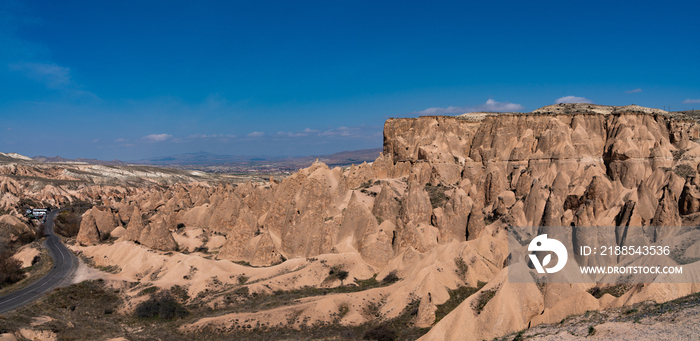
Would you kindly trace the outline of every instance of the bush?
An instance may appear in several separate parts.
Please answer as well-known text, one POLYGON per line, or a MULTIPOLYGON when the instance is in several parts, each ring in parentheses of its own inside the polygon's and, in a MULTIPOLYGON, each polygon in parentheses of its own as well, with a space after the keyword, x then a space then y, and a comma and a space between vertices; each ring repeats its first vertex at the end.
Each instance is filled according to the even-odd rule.
POLYGON ((39 207, 38 203, 29 198, 21 198, 18 203, 16 207, 17 207, 23 211, 27 209, 39 207))
POLYGON ((152 318, 157 316, 161 319, 183 318, 190 313, 168 293, 152 298, 138 305, 135 312, 136 316, 140 318, 152 318))
POLYGON ((342 282, 346 279, 348 278, 349 272, 344 270, 341 270, 337 272, 337 278, 342 282))
POLYGON ((340 280, 341 282, 341 286, 344 281, 349 276, 349 272, 344 270, 339 266, 334 266, 329 270, 329 274, 324 281, 332 281, 336 279, 340 280))
POLYGON ((595 335, 596 334, 596 330, 594 326, 589 326, 588 331, 588 335, 591 336, 595 335))
POLYGON ((389 284, 397 282, 400 278, 397 275, 395 270, 393 271, 392 271, 386 276, 382 279, 382 282, 386 284, 389 284))
POLYGON ((672 155, 673 155, 674 161, 678 161, 682 158, 683 154, 687 151, 684 149, 678 149, 671 151, 672 155))
POLYGON ((466 275, 468 271, 468 266, 464 260, 460 257, 456 257, 454 260, 455 264, 457 268, 456 272, 460 278, 464 280, 466 275))
POLYGON ((449 199, 445 193, 449 188, 441 185, 435 186, 428 185, 425 186, 425 189, 429 195, 430 200, 432 208, 434 209, 439 207, 443 207, 449 199))
POLYGON ((186 289, 186 288, 183 287, 179 285, 174 285, 170 290, 171 293, 182 302, 186 302, 190 297, 186 289))
POLYGON ((55 224, 55 232, 60 235, 68 238, 77 236, 80 228, 81 215, 73 210, 62 211, 54 220, 55 224))
POLYGON ((32 242, 36 239, 36 237, 33 233, 29 232, 23 232, 18 236, 17 243, 20 245, 24 245, 28 244, 32 242))
POLYGON ((365 340, 388 341, 393 341, 396 339, 397 333, 395 329, 390 326, 386 325, 380 325, 369 330, 364 334, 363 339, 365 340))
POLYGON ((693 167, 687 164, 681 164, 677 166, 676 166, 674 170, 673 171, 679 176, 685 178, 690 176, 694 176, 698 173, 697 172, 693 167))
POLYGON ((36 239, 40 239, 45 237, 45 224, 43 223, 41 223, 35 232, 35 237, 36 239))
POLYGON ((0 254, 0 287, 1 287, 15 283, 21 280, 25 276, 21 271, 21 262, 18 260, 13 258, 9 250, 0 254))
POLYGON ((474 308, 477 314, 480 314, 487 304, 496 294, 496 290, 487 290, 489 291, 485 291, 481 292, 479 297, 476 302, 474 308))
POLYGON ((514 341, 522 341, 523 339, 523 331, 521 331, 517 333, 513 340, 514 341))
POLYGON ((155 286, 151 286, 140 291, 137 295, 137 296, 141 296, 155 293, 158 289, 159 288, 155 286))
POLYGON ((594 287, 589 289, 588 292, 593 296, 598 299, 602 297, 603 295, 608 294, 612 295, 614 297, 620 297, 628 291, 634 286, 630 284, 621 283, 619 284, 610 285, 602 287, 594 287))
POLYGON ((371 187, 373 184, 372 180, 368 180, 360 185, 357 189, 365 189, 371 187))
POLYGON ((377 224, 380 225, 383 223, 383 219, 381 217, 375 216, 376 220, 377 220, 377 224))
POLYGON ((447 290, 450 296, 448 300, 442 304, 437 305, 436 316, 435 322, 438 322, 452 311, 458 307, 461 303, 472 295, 476 293, 482 287, 487 283, 479 282, 478 283, 477 287, 459 287, 453 290, 447 290))
POLYGON ((241 287, 234 290, 233 293, 236 295, 243 296, 245 297, 249 295, 249 288, 246 286, 242 287, 241 287))

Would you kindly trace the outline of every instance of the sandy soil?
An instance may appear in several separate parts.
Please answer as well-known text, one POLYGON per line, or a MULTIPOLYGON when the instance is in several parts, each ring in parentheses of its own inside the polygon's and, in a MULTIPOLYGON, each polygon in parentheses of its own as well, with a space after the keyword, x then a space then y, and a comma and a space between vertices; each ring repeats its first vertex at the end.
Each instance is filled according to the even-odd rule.
POLYGON ((32 265, 32 261, 36 255, 40 255, 40 250, 33 244, 29 244, 24 246, 17 252, 15 254, 12 258, 19 260, 22 264, 22 268, 28 267, 32 265))

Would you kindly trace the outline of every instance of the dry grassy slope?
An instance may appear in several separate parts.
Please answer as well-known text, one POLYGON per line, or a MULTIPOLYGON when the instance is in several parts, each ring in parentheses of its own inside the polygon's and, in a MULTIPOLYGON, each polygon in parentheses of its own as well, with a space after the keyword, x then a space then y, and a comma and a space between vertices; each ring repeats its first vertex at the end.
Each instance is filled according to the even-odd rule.
MULTIPOLYGON (((542 108, 531 114, 471 114, 461 117, 423 117, 415 119, 389 119, 385 125, 384 152, 375 162, 343 169, 316 163, 278 182, 238 185, 178 184, 136 192, 118 201, 105 201, 102 211, 114 215, 117 226, 99 223, 105 213, 94 212, 81 232, 86 236, 76 247, 100 266, 116 270, 112 278, 167 288, 176 284, 187 289, 190 303, 205 304, 215 311, 178 327, 182 333, 261 331, 274 328, 363 325, 400 318, 407 307, 412 307, 411 323, 418 327, 432 327, 424 339, 490 339, 582 312, 624 306, 648 300, 663 302, 700 291, 698 284, 645 284, 596 298, 588 293, 590 285, 545 285, 508 283, 504 266, 507 253, 505 226, 542 226, 532 233, 556 233, 554 226, 655 226, 650 234, 634 235, 634 242, 651 242, 665 238, 683 238, 697 244, 698 235, 670 227, 694 223, 700 214, 700 184, 695 176, 700 162, 699 127, 692 119, 648 108, 583 105, 561 105, 542 108), (291 292, 304 298, 247 309, 256 296, 279 290, 291 292), (160 251, 143 247, 156 231, 162 236, 164 225, 181 251, 160 251), (359 285, 376 273, 378 282, 393 273, 402 280, 389 285, 359 285), (487 282, 476 294, 456 300, 459 287, 475 286, 487 282), (104 243, 94 237, 107 230, 119 240, 104 243), (330 269, 349 271, 346 281, 334 280, 330 269), (348 292, 340 284, 356 283, 359 291, 348 292), (323 295, 307 288, 335 288, 323 295), (237 266, 233 261, 265 267, 237 266)), ((699 283, 700 263, 687 264, 690 283, 699 283)), ((700 256, 700 244, 683 256, 690 260, 700 256)), ((135 298, 120 309, 127 314, 139 300, 135 298)), ((135 288, 127 297, 138 296, 135 288)), ((165 248, 170 242, 150 248, 165 248)))

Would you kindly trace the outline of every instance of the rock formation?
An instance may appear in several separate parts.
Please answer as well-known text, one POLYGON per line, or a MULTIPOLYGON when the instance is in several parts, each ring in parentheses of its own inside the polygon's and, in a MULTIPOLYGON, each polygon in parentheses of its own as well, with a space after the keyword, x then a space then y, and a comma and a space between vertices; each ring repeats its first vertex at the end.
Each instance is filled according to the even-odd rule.
MULTIPOLYGON (((652 289, 630 291, 620 298, 594 298, 584 285, 565 286, 508 283, 506 271, 525 271, 509 263, 506 230, 512 227, 528 228, 528 234, 550 233, 576 245, 590 245, 603 238, 616 241, 617 246, 648 244, 671 238, 686 239, 681 225, 696 225, 700 219, 700 183, 697 174, 700 158, 700 126, 687 116, 637 106, 611 107, 583 104, 560 104, 539 109, 531 113, 474 113, 451 117, 442 116, 390 119, 384 125, 384 150, 374 163, 331 169, 319 161, 279 181, 233 185, 194 182, 127 191, 83 190, 83 196, 103 203, 105 208, 94 208, 84 215, 78 238, 80 245, 98 245, 101 236, 127 220, 125 239, 162 251, 179 250, 172 231, 196 227, 203 235, 220 237, 217 258, 267 267, 289 259, 294 264, 323 255, 356 257, 355 265, 381 278, 393 271, 402 281, 382 294, 386 302, 380 313, 393 318, 409 304, 407 297, 410 293, 422 295, 415 322, 422 326, 432 326, 437 306, 449 300, 449 290, 485 281, 489 283, 432 328, 424 339, 491 339, 541 323, 555 322, 572 313, 625 305, 638 299, 656 297, 652 289), (476 308, 480 294, 488 295, 490 301, 476 308), (584 233, 587 226, 597 228, 595 236, 584 233)), ((13 196, 23 187, 11 177, 0 180, 0 190, 13 196)), ((697 292, 700 287, 684 286, 657 294, 665 300, 676 298, 680 293, 697 292)), ((42 196, 61 203, 65 188, 45 188, 42 196)), ((15 167, 2 172, 29 173, 31 169, 15 167)), ((358 311, 347 324, 366 321, 358 311)), ((325 301, 324 311, 332 311, 338 302, 325 301)), ((695 256, 697 247, 685 252, 695 256)), ((578 256, 576 263, 589 264, 578 256)))
POLYGON ((101 238, 99 230, 94 217, 92 214, 86 213, 81 221, 80 228, 79 232, 76 239, 79 244, 83 245, 94 245, 100 243, 101 238))
POLYGON ((138 241, 142 244, 150 248, 162 251, 174 251, 178 249, 178 246, 171 234, 164 219, 162 219, 157 223, 153 224, 149 224, 143 229, 138 241))

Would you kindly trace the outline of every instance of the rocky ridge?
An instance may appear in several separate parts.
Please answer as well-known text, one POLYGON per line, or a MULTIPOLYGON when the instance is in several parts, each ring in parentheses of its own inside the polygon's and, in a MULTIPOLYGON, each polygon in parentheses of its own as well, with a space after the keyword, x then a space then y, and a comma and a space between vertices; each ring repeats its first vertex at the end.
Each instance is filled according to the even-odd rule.
MULTIPOLYGON (((508 283, 507 226, 534 226, 534 233, 565 233, 579 226, 613 226, 624 237, 618 245, 637 245, 674 237, 688 240, 692 245, 683 257, 696 260, 700 255, 700 233, 679 226, 696 226, 700 215, 700 184, 696 177, 700 160, 700 126, 688 117, 648 108, 565 104, 541 108, 531 113, 494 114, 490 113, 391 119, 385 123, 383 152, 373 163, 332 169, 318 162, 280 181, 234 185, 196 182, 157 186, 100 201, 102 206, 83 215, 78 248, 105 264, 128 268, 126 258, 115 257, 112 248, 135 254, 144 246, 166 253, 179 250, 257 266, 308 268, 300 274, 310 286, 324 286, 324 276, 313 275, 314 259, 344 258, 341 263, 353 268, 349 278, 365 279, 374 275, 380 280, 392 273, 402 279, 390 286, 353 295, 308 298, 303 306, 255 313, 232 313, 203 319, 181 328, 186 331, 210 328, 233 331, 239 318, 261 323, 284 322, 286 314, 298 314, 299 308, 307 326, 332 321, 345 301, 361 298, 382 302, 378 314, 387 319, 397 316, 416 297, 422 297, 415 320, 416 326, 433 327, 424 339, 490 339, 583 312, 623 306, 649 300, 663 302, 700 291, 699 284, 639 284, 620 295, 595 297, 589 292, 595 284, 563 284, 508 283), (481 281, 488 283, 435 325, 437 307, 450 300, 450 291, 465 286, 477 287, 481 281), (100 230, 121 238, 114 244, 101 244, 100 230), (634 226, 646 227, 644 234, 631 233, 634 226), (485 293, 491 298, 481 307, 478 303, 485 293)), ((263 293, 296 286, 280 276, 275 283, 260 270, 227 266, 230 275, 217 278, 225 285, 241 285, 235 278, 260 272, 261 282, 245 286, 252 292, 263 293)), ((372 320, 354 305, 338 323, 352 325, 372 320)), ((191 296, 202 288, 189 279, 191 296)), ((176 282, 155 279, 154 283, 166 287, 176 282)), ((700 262, 685 264, 694 274, 700 262)))

